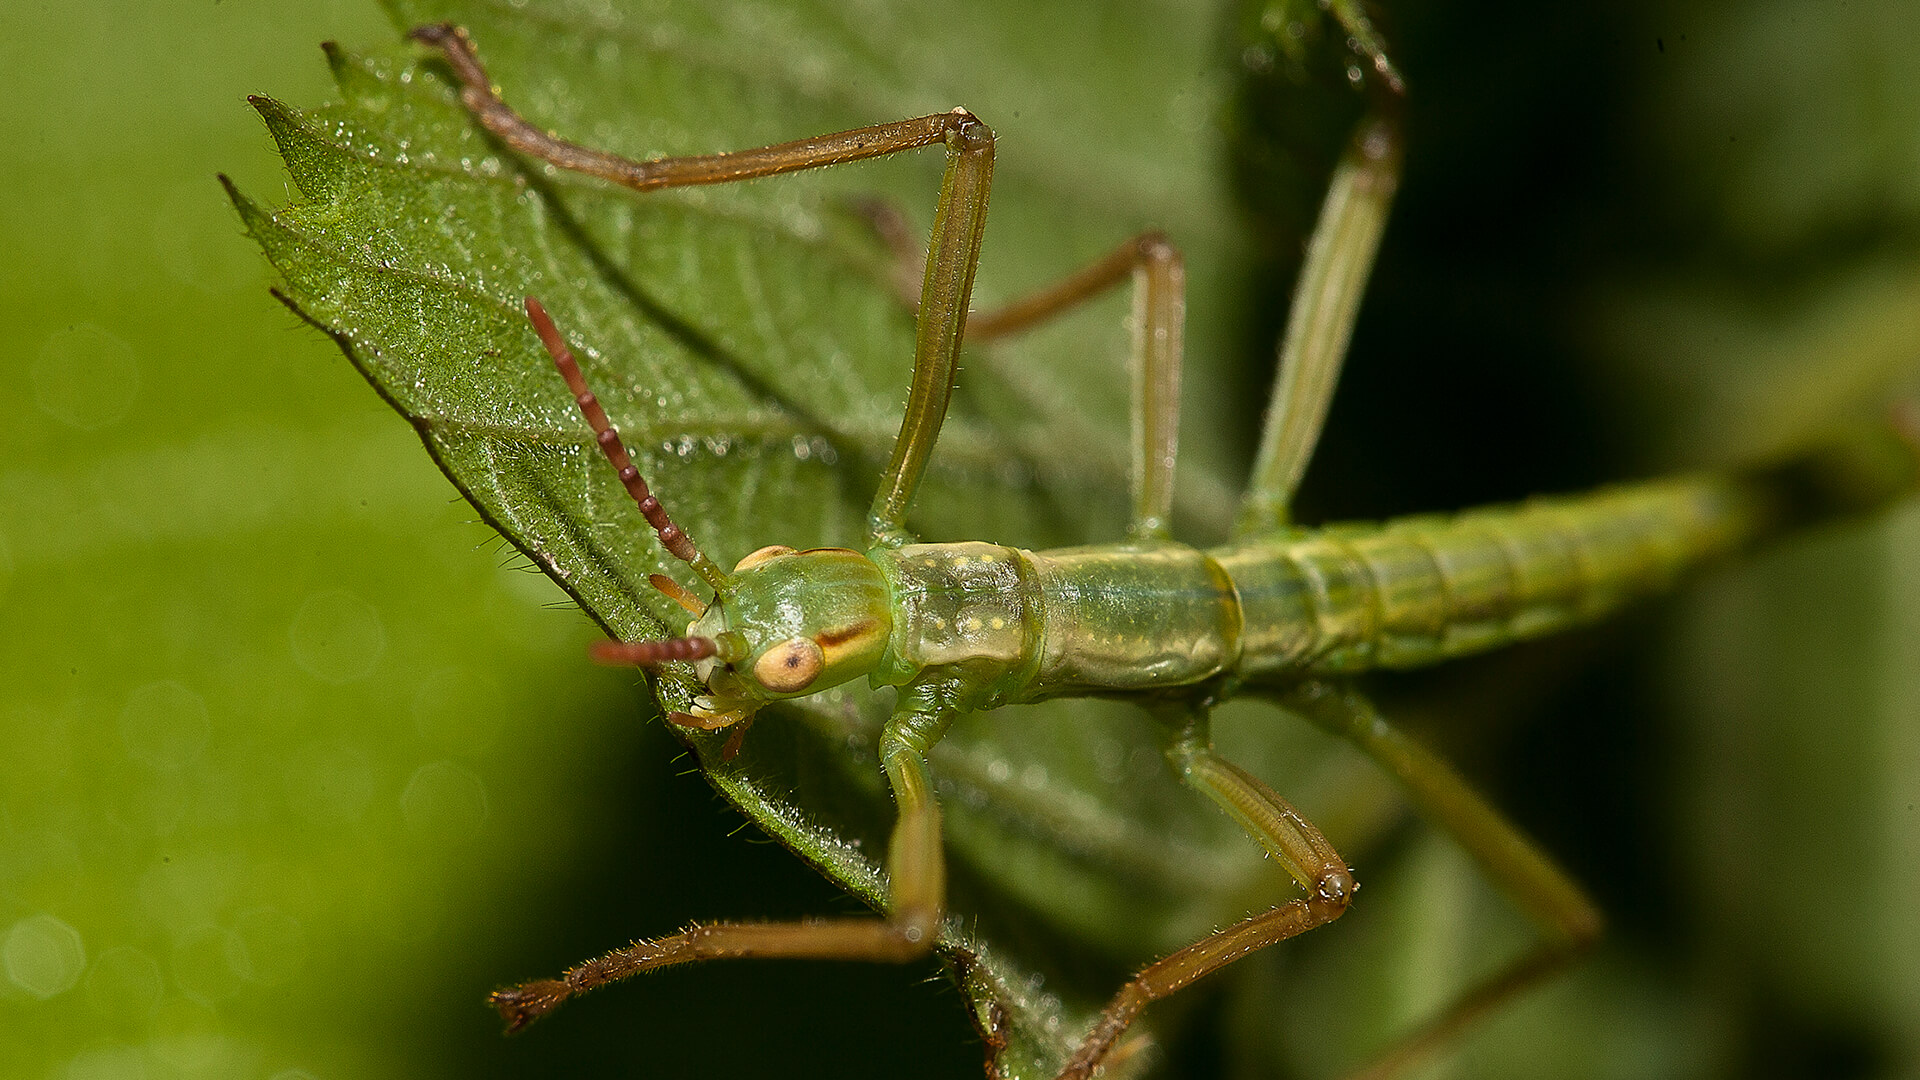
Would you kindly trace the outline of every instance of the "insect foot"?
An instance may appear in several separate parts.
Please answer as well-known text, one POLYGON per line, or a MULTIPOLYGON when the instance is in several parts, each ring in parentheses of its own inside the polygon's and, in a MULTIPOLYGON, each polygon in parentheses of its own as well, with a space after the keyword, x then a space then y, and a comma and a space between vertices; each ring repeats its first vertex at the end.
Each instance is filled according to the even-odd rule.
POLYGON ((523 1030, 535 1020, 556 1008, 573 993, 574 988, 559 980, 540 980, 497 991, 490 995, 489 1001, 500 1013, 506 1024, 507 1034, 514 1034, 523 1030))

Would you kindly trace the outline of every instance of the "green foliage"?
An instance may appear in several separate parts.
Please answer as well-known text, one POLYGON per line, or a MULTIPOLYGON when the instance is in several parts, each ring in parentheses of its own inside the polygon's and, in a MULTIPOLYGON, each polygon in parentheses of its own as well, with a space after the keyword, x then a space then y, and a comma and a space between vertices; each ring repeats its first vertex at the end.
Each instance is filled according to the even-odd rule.
MULTIPOLYGON (((898 400, 911 354, 911 312, 888 287, 889 260, 850 214, 853 199, 879 195, 924 219, 937 186, 938 155, 754 184, 638 197, 505 156, 465 114, 438 63, 330 52, 344 104, 299 114, 268 98, 257 102, 304 200, 272 215, 236 192, 241 218, 278 268, 289 303, 334 337, 385 397, 414 422, 430 452, 490 520, 602 623, 624 638, 657 637, 684 620, 644 577, 663 571, 695 584, 639 524, 520 313, 520 298, 539 294, 582 348, 587 371, 645 474, 678 519, 724 565, 766 542, 805 547, 859 542, 864 507, 897 427, 898 400)), ((851 27, 829 10, 739 8, 733 17, 750 28, 768 19, 766 45, 749 32, 724 58, 703 53, 702 7, 609 15, 562 4, 544 13, 402 7, 396 24, 454 20, 470 29, 493 78, 537 123, 639 158, 765 143, 962 101, 1003 125, 984 302, 1056 277, 1152 221, 1179 228, 1200 281, 1225 273, 1206 215, 1204 113, 1128 105, 1143 72, 1109 65, 1109 83, 1086 79, 1099 64, 1073 70, 1071 91, 1037 86, 1010 41, 985 35, 971 42, 937 20, 889 28, 890 55, 861 47, 851 27), (1159 167, 1090 190, 1061 161, 1080 171, 1126 150, 1093 125, 1051 127, 1030 104, 993 106, 988 87, 1062 110, 1075 97, 1104 103, 1108 129, 1166 150, 1159 167), (902 57, 943 53, 956 78, 937 81, 902 57)), ((1039 909, 1110 942, 1121 962, 1137 962, 1217 919, 1216 898, 1189 889, 1181 870, 1194 860, 1227 858, 1203 843, 1189 851, 1139 824, 1192 818, 1191 801, 1151 762, 1145 785, 1091 744, 1142 734, 1126 709, 1083 705, 1031 711, 1017 726, 1040 734, 1008 737, 977 724, 939 758, 955 806, 956 849, 977 859, 978 888, 1039 909), (1009 875, 1009 844, 1023 844, 1046 871, 1009 875)), ((949 421, 913 522, 932 538, 992 537, 1040 547, 1110 538, 1118 533, 1124 434, 1122 296, 1084 313, 1044 341, 981 356, 949 421)), ((875 904, 891 803, 877 783, 870 746, 887 700, 856 690, 829 693, 766 716, 742 758, 723 766, 710 739, 698 748, 712 780, 766 831, 875 904)), ((961 904, 945 941, 982 1023, 1009 1025, 1006 1065, 1015 1076, 1050 1072, 1109 987, 1033 990, 1033 961, 1011 959, 961 904)), ((1162 94, 1181 72, 1204 72, 1204 37, 1157 54, 1162 94)), ((1145 12, 1109 14, 1115 39, 1145 39, 1145 12)), ((1221 844, 1238 843, 1204 816, 1188 831, 1221 844)), ((683 707, 688 691, 681 680, 660 679, 665 704, 683 707)), ((1203 333, 1198 382, 1214 382, 1206 357, 1223 357, 1203 333)), ((1202 79, 1184 93, 1195 103, 1218 98, 1202 79)))
MULTIPOLYGON (((860 906, 741 825, 638 706, 632 679, 583 662, 598 629, 483 527, 334 346, 266 298, 267 272, 210 176, 218 168, 274 215, 296 192, 243 94, 306 105, 343 94, 309 149, 324 154, 339 120, 388 166, 416 121, 502 173, 477 180, 452 157, 430 171, 443 192, 521 191, 511 159, 472 139, 431 71, 396 89, 414 54, 368 4, 310 5, 0 5, 0 57, 13 133, 0 143, 0 416, 0 1073, 33 1077, 304 1077, 636 1075, 978 1075, 962 998, 924 969, 775 964, 688 969, 583 1000, 521 1039, 503 1040, 481 1001, 489 988, 695 918, 844 914, 860 906), (359 55, 336 92, 312 43, 331 36, 359 55), (411 122, 366 111, 383 101, 419 111, 411 122)), ((1915 266, 1913 4, 1387 5, 1377 14, 1411 80, 1409 177, 1324 449, 1308 479, 1306 517, 1445 508, 1743 454, 1817 426, 1911 356, 1915 266)), ((1886 531, 1815 536, 1711 581, 1668 634, 1651 620, 1381 689, 1596 890, 1614 925, 1599 957, 1468 1040, 1461 1076, 1905 1075, 1916 1058, 1914 589, 1912 509, 1886 531)), ((1292 118, 1223 18, 1166 4, 1119 16, 1067 5, 962 21, 862 5, 843 20, 772 4, 652 12, 643 43, 695 110, 651 119, 632 35, 560 48, 520 39, 510 4, 472 16, 507 97, 569 135, 636 153, 731 147, 966 103, 999 130, 1002 163, 982 274, 985 303, 1045 282, 1144 225, 1167 226, 1194 258, 1192 372, 1180 533, 1205 542, 1250 439, 1265 379, 1221 358, 1269 355, 1285 278, 1244 272, 1238 248, 1284 263, 1296 241, 1245 228, 1209 143, 1219 115, 1292 118)), ((1060 713, 981 716, 942 763, 962 908, 1077 1009, 1213 912, 1242 913, 1289 887, 1188 799, 1162 799, 1162 767, 1124 716, 1079 703, 1060 713), (1138 805, 1030 796, 1074 788, 1076 764, 1138 805)), ((1354 860, 1365 890, 1350 916, 1154 1011, 1169 1073, 1328 1076, 1431 1005, 1454 973, 1510 955, 1512 918, 1445 843, 1396 822, 1373 777, 1264 710, 1221 718, 1231 748, 1311 813, 1354 860)), ((1124 299, 1026 345, 967 359, 959 428, 920 523, 933 536, 1114 536, 1121 510, 1117 372, 1124 299), (980 463, 1015 458, 1069 471, 985 477, 980 463)), ((583 251, 665 260, 618 242, 638 199, 538 174, 499 217, 431 229, 396 212, 358 235, 308 222, 349 250, 422 229, 438 244, 561 206, 591 230, 520 282, 443 250, 420 281, 340 285, 421 297, 447 281, 474 315, 439 323, 494 370, 531 345, 511 307, 533 280, 605 371, 689 355, 700 340, 627 316, 583 251)), ((871 294, 876 252, 834 193, 887 193, 924 225, 938 153, 694 199, 663 195, 693 233, 717 228, 805 259, 842 306, 771 296, 782 325, 742 328, 739 273, 692 327, 765 361, 790 321, 880 343, 900 334, 900 308, 871 294)), ((737 399, 828 440, 839 460, 779 463, 835 497, 782 514, 813 529, 870 493, 873 447, 889 438, 908 357, 846 350, 858 387, 784 386, 782 400, 851 393, 844 415, 775 414, 770 393, 737 399)), ((599 510, 579 545, 651 547, 584 456, 559 388, 474 397, 562 439, 507 455, 575 481, 599 510)), ((748 741, 757 762, 813 774, 869 851, 877 779, 813 720, 765 721, 748 741)), ((673 507, 725 519, 709 450, 648 447, 673 507)), ((1275 128, 1233 121, 1239 184, 1266 183, 1275 128)), ((762 521, 698 535, 724 558, 786 534, 762 521)), ((629 425, 671 414, 638 394, 629 425)), ((700 289, 655 308, 700 314, 700 289)))

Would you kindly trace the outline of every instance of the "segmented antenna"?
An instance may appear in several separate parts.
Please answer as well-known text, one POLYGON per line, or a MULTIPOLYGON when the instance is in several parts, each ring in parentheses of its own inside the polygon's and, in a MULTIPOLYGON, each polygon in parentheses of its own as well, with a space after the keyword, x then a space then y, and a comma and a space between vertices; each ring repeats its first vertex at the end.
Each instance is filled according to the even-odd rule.
POLYGON ((528 297, 525 302, 526 311, 537 333, 574 396, 580 411, 596 434, 598 445, 607 459, 615 468, 621 481, 669 554, 689 564, 700 577, 716 590, 722 589, 728 580, 727 575, 698 549, 690 537, 674 523, 639 473, 604 409, 588 386, 570 350, 545 309, 536 298, 528 297))
POLYGON ((713 640, 703 637, 683 637, 659 641, 644 641, 628 642, 606 641, 593 643, 590 653, 595 662, 612 666, 630 666, 649 667, 673 661, 690 661, 715 656, 718 648, 713 640))
POLYGON ((704 614, 705 606, 701 604, 697 597, 666 575, 656 573, 649 575, 648 581, 652 587, 675 602, 690 614, 697 618, 704 614))

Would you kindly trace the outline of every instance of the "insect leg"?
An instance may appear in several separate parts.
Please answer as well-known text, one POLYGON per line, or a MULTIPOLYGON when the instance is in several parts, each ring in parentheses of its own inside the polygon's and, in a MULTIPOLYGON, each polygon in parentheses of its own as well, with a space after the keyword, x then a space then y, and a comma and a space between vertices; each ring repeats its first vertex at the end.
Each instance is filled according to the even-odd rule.
POLYGON ((917 313, 920 288, 925 270, 925 253, 906 214, 890 200, 877 196, 851 198, 843 205, 847 212, 862 221, 887 250, 890 256, 889 286, 901 304, 917 313))
POLYGON ((881 738, 881 757, 894 793, 898 815, 888 851, 889 911, 885 917, 834 918, 782 923, 699 923, 667 937, 640 941, 570 968, 561 978, 529 982, 495 992, 489 999, 507 1022, 509 1032, 518 1031, 576 995, 643 972, 690 962, 715 959, 794 958, 905 962, 925 955, 935 942, 944 913, 945 881, 940 815, 925 757, 952 719, 952 713, 902 711, 886 725, 881 738))
POLYGON ((1131 389, 1131 458, 1132 518, 1128 531, 1134 539, 1166 539, 1170 534, 1174 468, 1177 454, 1184 319, 1184 262, 1178 250, 1157 230, 1134 237, 1095 263, 1052 286, 990 312, 973 314, 966 331, 976 340, 1019 332, 1061 313, 1131 276, 1134 282, 1133 338, 1129 365, 1131 389))
POLYGON ((1570 964, 1597 940, 1603 928, 1603 918, 1582 890, 1550 858, 1475 791, 1444 761, 1386 722, 1371 703, 1351 686, 1308 682, 1274 699, 1283 707, 1352 742, 1401 783, 1424 815, 1450 832, 1501 889, 1547 936, 1538 946, 1457 997, 1428 1022, 1387 1051, 1356 1076, 1375 1080, 1399 1074, 1430 1056, 1513 997, 1570 964))
POLYGON ((1130 473, 1133 507, 1129 533, 1134 539, 1169 539, 1171 532, 1174 475, 1177 455, 1184 317, 1184 265, 1177 251, 1163 240, 1152 236, 1135 271, 1133 338, 1130 358, 1132 455, 1130 473))
MULTIPOLYGON (((1136 539, 1165 539, 1169 534, 1178 433, 1184 316, 1184 262, 1178 250, 1159 231, 1149 231, 1131 238, 1099 259, 1059 282, 991 311, 970 313, 965 329, 967 339, 974 342, 1016 334, 1063 313, 1131 277, 1134 283, 1133 339, 1130 360, 1132 431, 1131 485, 1133 510, 1129 533, 1136 539)), ((904 223, 885 207, 861 207, 898 257, 911 257, 902 246, 904 223)))
POLYGON ((736 181, 841 164, 939 144, 946 147, 947 159, 921 288, 913 374, 905 417, 869 515, 869 535, 881 542, 905 542, 904 517, 944 419, 951 395, 985 220, 993 165, 993 135, 989 127, 963 109, 738 152, 636 161, 556 138, 520 117, 497 96, 465 31, 449 23, 414 28, 412 38, 440 49, 461 84, 461 100, 483 125, 515 150, 559 167, 606 179, 638 191, 736 181))
POLYGON ((1376 113, 1363 120, 1335 169, 1296 284, 1260 445, 1235 528, 1238 534, 1256 533, 1286 524, 1290 503, 1317 441, 1337 380, 1400 175, 1401 149, 1397 127, 1391 119, 1376 113))
POLYGON ((895 799, 897 817, 888 849, 889 899, 888 923, 904 947, 918 949, 912 955, 923 953, 932 946, 944 914, 945 894, 944 849, 940 811, 927 761, 927 755, 957 715, 909 689, 902 692, 901 707, 883 729, 878 751, 895 799))
POLYGON ((1358 887, 1344 862, 1315 826, 1280 795, 1212 750, 1207 712, 1184 705, 1171 718, 1166 756, 1183 780, 1211 798, 1281 863, 1309 894, 1237 923, 1146 967, 1120 989, 1060 1075, 1058 1080, 1081 1080, 1091 1075, 1144 1006, 1174 993, 1235 960, 1340 917, 1358 887))
MULTIPOLYGON (((1132 237, 1069 276, 991 311, 970 311, 965 338, 974 343, 1020 333, 1064 313, 1112 288, 1154 260, 1181 261, 1179 253, 1159 230, 1148 230, 1132 237)), ((853 201, 847 209, 865 221, 895 261, 894 287, 902 304, 917 307, 925 256, 904 213, 887 201, 876 198, 853 201)))
POLYGON ((983 234, 993 166, 993 135, 985 125, 967 115, 965 124, 948 138, 948 158, 936 211, 918 312, 914 366, 907 406, 900 431, 869 512, 868 535, 878 543, 903 543, 910 539, 904 528, 905 514, 944 421, 958 369, 958 355, 983 234))

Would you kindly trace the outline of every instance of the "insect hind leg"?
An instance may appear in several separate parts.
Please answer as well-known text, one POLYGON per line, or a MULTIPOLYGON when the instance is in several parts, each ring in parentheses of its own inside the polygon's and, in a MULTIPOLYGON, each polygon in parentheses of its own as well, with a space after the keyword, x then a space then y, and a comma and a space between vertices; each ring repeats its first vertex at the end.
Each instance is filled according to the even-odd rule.
POLYGON ((1603 929, 1603 918, 1581 888, 1528 838, 1454 772, 1447 763, 1389 724, 1357 689, 1343 684, 1309 681, 1273 698, 1279 705, 1350 741, 1401 783, 1425 817, 1446 829, 1544 935, 1539 944, 1476 984, 1469 986, 1430 1020, 1392 1046, 1349 1080, 1381 1080, 1404 1073, 1441 1051, 1464 1032, 1519 995, 1572 964, 1597 941, 1603 929))
POLYGON ((1335 169, 1296 283, 1259 449, 1234 531, 1242 535, 1275 529, 1287 523, 1290 504, 1316 444, 1337 382, 1399 178, 1402 152, 1396 123, 1386 114, 1375 114, 1363 120, 1335 169))

